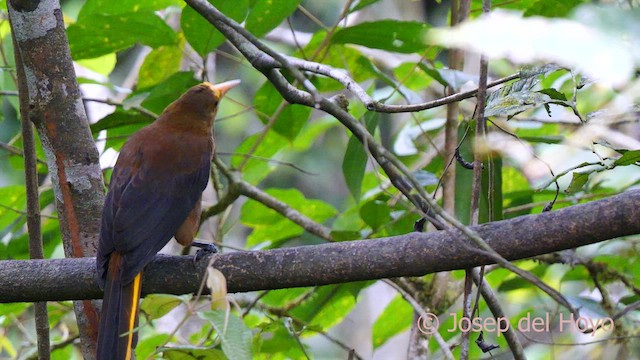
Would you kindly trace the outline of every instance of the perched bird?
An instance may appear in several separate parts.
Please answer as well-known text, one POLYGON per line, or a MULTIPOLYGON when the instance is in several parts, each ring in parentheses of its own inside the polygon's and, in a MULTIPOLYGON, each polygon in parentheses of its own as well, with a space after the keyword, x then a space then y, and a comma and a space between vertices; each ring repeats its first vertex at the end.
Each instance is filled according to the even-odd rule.
POLYGON ((132 135, 123 147, 114 168, 104 206, 96 263, 99 284, 104 290, 104 295, 98 336, 97 359, 102 360, 130 359, 137 340, 134 329, 137 325, 142 270, 173 237, 183 246, 191 245, 198 229, 201 210, 201 197, 209 178, 211 162, 215 145, 213 139, 213 122, 221 99, 228 90, 239 84, 238 79, 215 85, 206 82, 193 87, 166 108, 156 121, 132 135))

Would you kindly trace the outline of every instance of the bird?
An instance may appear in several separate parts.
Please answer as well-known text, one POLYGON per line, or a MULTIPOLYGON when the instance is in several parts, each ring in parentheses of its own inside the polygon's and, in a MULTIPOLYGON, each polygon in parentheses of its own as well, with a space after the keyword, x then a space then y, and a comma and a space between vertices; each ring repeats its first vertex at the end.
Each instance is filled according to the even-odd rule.
POLYGON ((97 360, 130 360, 137 341, 138 304, 140 297, 142 270, 173 237, 183 246, 191 245, 199 227, 202 194, 209 180, 210 168, 215 147, 213 125, 220 101, 229 90, 239 84, 239 79, 216 84, 205 82, 194 86, 167 107, 155 121, 132 135, 123 146, 114 167, 104 204, 96 260, 98 284, 104 291, 97 341, 97 360))

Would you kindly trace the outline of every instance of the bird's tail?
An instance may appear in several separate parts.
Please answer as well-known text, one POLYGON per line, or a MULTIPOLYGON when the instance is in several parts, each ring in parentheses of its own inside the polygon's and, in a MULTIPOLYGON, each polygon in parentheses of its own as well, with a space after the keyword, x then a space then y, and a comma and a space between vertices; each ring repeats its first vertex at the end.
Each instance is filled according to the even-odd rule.
POLYGON ((133 330, 137 327, 138 319, 138 307, 140 294, 141 274, 140 272, 130 284, 122 284, 122 256, 115 251, 110 256, 104 292, 97 346, 97 360, 128 360, 132 358, 132 352, 137 342, 137 333, 133 330))

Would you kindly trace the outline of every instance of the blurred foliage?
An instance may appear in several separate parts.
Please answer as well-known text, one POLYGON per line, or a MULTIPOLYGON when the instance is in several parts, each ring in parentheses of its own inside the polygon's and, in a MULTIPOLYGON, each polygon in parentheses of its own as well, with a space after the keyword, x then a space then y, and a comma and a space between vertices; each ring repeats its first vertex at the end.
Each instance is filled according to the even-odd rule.
MULTIPOLYGON (((287 104, 273 87, 226 43, 224 37, 196 12, 178 0, 72 0, 63 3, 72 57, 80 65, 79 79, 88 98, 117 98, 107 112, 90 112, 92 129, 107 175, 115 154, 130 134, 152 121, 168 104, 196 82, 241 78, 244 84, 223 101, 216 130, 219 156, 246 181, 328 228, 336 242, 408 234, 419 217, 378 168, 360 142, 334 120, 307 107, 287 104)), ((589 5, 587 0, 537 0, 494 2, 493 10, 510 10, 506 24, 496 24, 480 18, 481 0, 473 0, 470 27, 451 31, 452 40, 437 42, 472 48, 500 47, 490 67, 492 79, 520 72, 519 78, 490 93, 485 113, 490 119, 488 143, 474 142, 472 118, 474 99, 461 101, 460 132, 462 158, 471 160, 473 151, 485 151, 491 175, 483 178, 482 221, 491 221, 540 212, 551 203, 556 209, 616 194, 640 183, 640 110, 638 34, 638 2, 630 1, 622 8, 589 5), (560 26, 576 29, 586 24, 599 36, 595 42, 576 40, 560 26), (605 54, 622 57, 593 67, 605 54), (455 38, 466 28, 475 36, 455 38), (523 68, 503 59, 514 58, 523 68), (550 57, 561 65, 545 64, 550 57)), ((238 296, 242 311, 208 310, 192 297, 153 295, 143 301, 138 358, 264 359, 345 358, 344 351, 354 347, 363 357, 370 357, 414 323, 412 306, 399 295, 380 305, 368 323, 352 317, 364 298, 380 297, 379 282, 360 282, 238 296), (188 332, 175 326, 189 320, 188 332)), ((418 2, 366 0, 346 1, 323 1, 323 7, 312 1, 209 0, 215 7, 281 52, 344 69, 375 99, 390 104, 418 103, 443 92, 445 85, 459 91, 477 83, 477 74, 448 70, 443 62, 447 49, 430 43, 432 28, 422 20, 418 2), (338 17, 349 13, 348 23, 338 17), (415 11, 400 11, 405 4, 415 11)), ((595 316, 610 316, 639 300, 638 236, 587 246, 564 263, 529 261, 518 262, 595 316), (594 295, 594 287, 603 287, 609 292, 594 295)), ((383 114, 367 112, 357 99, 350 99, 349 111, 413 171, 427 190, 433 193, 447 163, 439 148, 444 127, 445 107, 409 114, 383 114)), ((28 259, 23 171, 16 96, 2 96, 0 132, 0 214, 0 259, 28 259)), ((248 249, 274 248, 323 242, 257 200, 239 201, 220 221, 215 241, 248 249)), ((528 283, 501 268, 488 272, 486 281, 496 289, 515 326, 519 319, 559 314, 554 303, 528 283)), ((35 353, 31 304, 0 304, 0 358, 27 358, 35 353)), ((72 345, 77 332, 70 303, 49 303, 54 359, 80 359, 79 351, 72 345)), ((39 164, 45 256, 62 257, 62 248, 47 167, 39 164)), ((15 91, 13 50, 5 4, 0 25, 1 92, 15 91)), ((533 346, 526 348, 532 357, 592 357, 614 346, 607 342, 577 349, 573 347, 533 346)), ((457 172, 456 216, 465 222, 469 217, 470 172, 454 161, 457 172)), ((620 319, 618 336, 637 336, 640 313, 635 309, 620 319)), ((327 77, 308 75, 321 92, 342 91, 342 85, 327 77)), ((451 329, 458 306, 440 315, 442 329, 451 329)), ((572 333, 560 333, 553 342, 578 342, 572 333)), ((504 338, 493 333, 484 337, 506 349, 504 338)), ((461 331, 440 331, 446 341, 458 337, 461 331)), ((431 340, 430 350, 441 356, 437 343, 431 340)), ((472 347, 471 359, 481 357, 480 350, 472 347)), ((629 348, 633 356, 640 357, 640 348, 629 348)), ((482 304, 481 317, 491 317, 482 304)), ((597 340, 615 335, 598 333, 597 340)), ((45 160, 41 146, 37 157, 45 160)), ((453 272, 455 282, 462 272, 453 272)))

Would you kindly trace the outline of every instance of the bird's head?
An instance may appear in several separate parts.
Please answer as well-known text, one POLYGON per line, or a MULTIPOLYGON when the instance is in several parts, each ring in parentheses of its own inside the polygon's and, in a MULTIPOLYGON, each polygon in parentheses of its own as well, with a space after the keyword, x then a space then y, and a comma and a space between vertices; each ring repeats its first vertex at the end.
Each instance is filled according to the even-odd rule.
POLYGON ((159 119, 159 121, 168 121, 172 122, 174 126, 193 126, 198 127, 205 125, 210 128, 217 112, 219 102, 230 89, 240 84, 240 80, 232 80, 217 84, 212 84, 208 82, 202 83, 191 88, 175 101, 167 107, 159 119))

